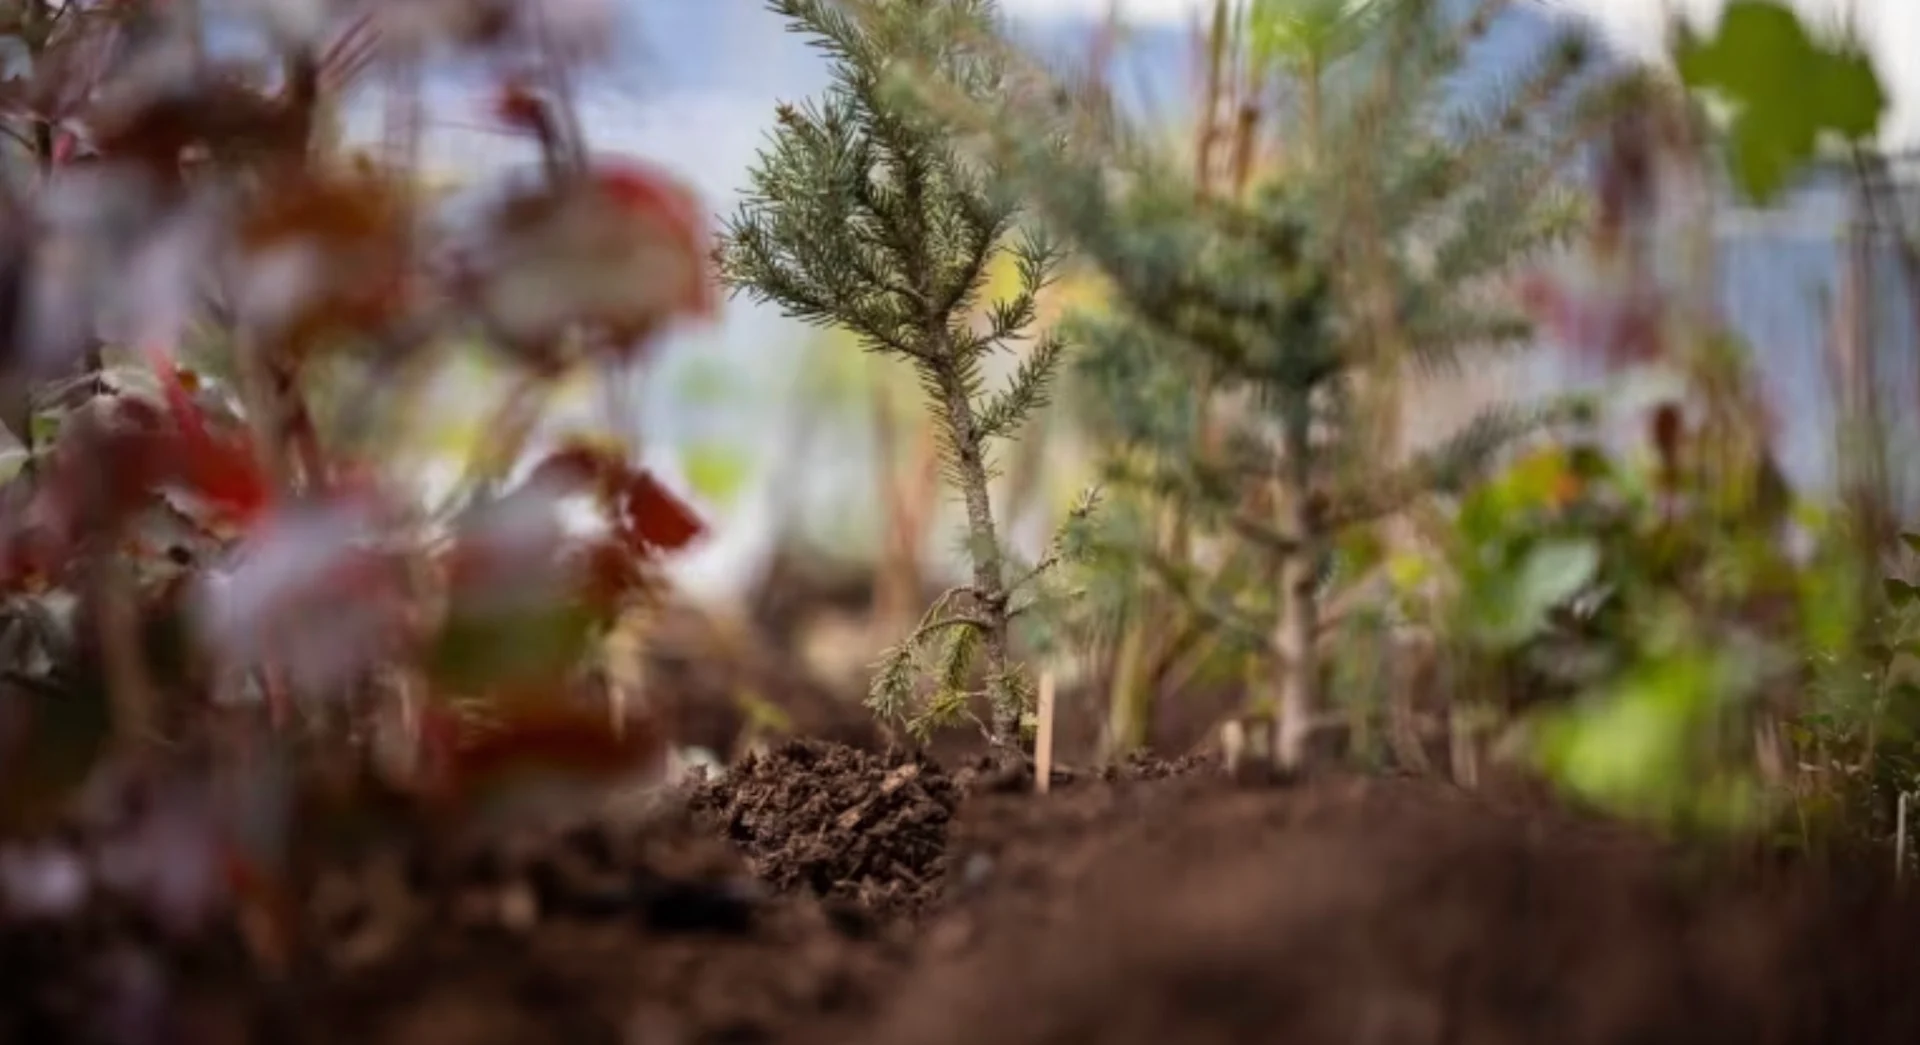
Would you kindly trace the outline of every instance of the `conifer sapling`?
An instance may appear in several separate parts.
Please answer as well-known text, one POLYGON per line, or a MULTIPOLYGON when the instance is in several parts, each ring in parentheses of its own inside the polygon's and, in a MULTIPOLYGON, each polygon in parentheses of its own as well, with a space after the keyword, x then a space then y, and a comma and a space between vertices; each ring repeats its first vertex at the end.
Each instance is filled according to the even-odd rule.
POLYGON ((890 68, 900 59, 928 66, 981 101, 1006 90, 1005 65, 970 43, 995 16, 989 0, 931 0, 844 8, 827 0, 773 0, 770 6, 828 56, 835 80, 821 98, 802 105, 782 105, 772 141, 750 173, 752 191, 723 232, 718 268, 729 286, 807 323, 851 330, 867 350, 889 355, 915 368, 939 429, 945 476, 964 501, 973 579, 936 600, 916 629, 882 659, 871 686, 870 705, 882 716, 900 718, 915 735, 970 716, 971 682, 978 669, 992 710, 987 732, 1003 759, 1018 760, 1021 721, 1032 688, 1009 651, 1015 595, 1060 558, 1056 551, 1019 577, 1011 577, 990 499, 991 449, 1045 403, 1065 345, 1053 335, 1032 336, 1039 297, 1053 279, 1063 255, 1042 230, 1016 228, 1021 211, 996 170, 963 156, 947 130, 891 85, 890 68), (989 263, 1004 250, 1017 260, 1018 288, 1005 299, 984 301, 989 263), (1009 384, 990 392, 982 370, 991 354, 1032 342, 1009 384), (931 655, 934 690, 916 700, 916 666, 931 655))

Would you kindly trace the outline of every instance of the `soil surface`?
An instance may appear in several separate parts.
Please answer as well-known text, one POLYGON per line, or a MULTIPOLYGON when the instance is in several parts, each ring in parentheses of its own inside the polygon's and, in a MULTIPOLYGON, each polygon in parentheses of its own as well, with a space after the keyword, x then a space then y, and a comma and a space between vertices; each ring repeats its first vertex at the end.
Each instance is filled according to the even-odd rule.
POLYGON ((1202 758, 1055 776, 1053 794, 1036 798, 969 767, 950 775, 923 759, 798 741, 778 746, 622 821, 556 826, 468 851, 435 878, 401 855, 342 869, 305 898, 325 946, 277 983, 252 969, 229 934, 177 946, 126 913, 96 908, 84 920, 0 932, 0 1042, 353 1042, 359 1045, 803 1043, 809 1045, 1284 1043, 1291 1045, 1885 1043, 1920 1042, 1920 907, 1873 873, 1814 872, 1746 856, 1682 854, 1632 830, 1527 798, 1469 793, 1427 779, 1327 777, 1285 787, 1233 785, 1202 758))
POLYGON ((804 890, 821 899, 857 906, 867 914, 888 920, 915 916, 940 897, 948 828, 961 799, 960 787, 927 759, 885 756, 815 741, 793 740, 764 753, 751 754, 721 780, 695 786, 689 806, 717 833, 735 843, 758 878, 783 891, 804 890))

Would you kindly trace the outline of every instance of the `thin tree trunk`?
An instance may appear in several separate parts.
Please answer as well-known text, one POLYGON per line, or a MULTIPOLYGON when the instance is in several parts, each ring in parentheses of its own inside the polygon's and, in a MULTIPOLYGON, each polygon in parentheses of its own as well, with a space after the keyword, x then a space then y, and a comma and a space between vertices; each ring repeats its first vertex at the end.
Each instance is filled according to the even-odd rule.
POLYGON ((968 393, 954 374, 943 375, 946 419, 951 431, 967 519, 974 588, 977 598, 974 610, 984 623, 983 652, 987 691, 991 704, 990 728, 998 762, 1004 765, 1020 761, 1020 707, 1010 677, 1009 633, 1003 559, 991 507, 988 475, 983 448, 968 393))
POLYGON ((1146 744, 1152 702, 1145 671, 1146 639, 1144 620, 1148 608, 1141 599, 1129 607, 1115 659, 1109 693, 1109 718, 1106 756, 1116 762, 1146 744))
POLYGON ((1280 613, 1273 642, 1280 660, 1279 693, 1274 751, 1278 767, 1285 772, 1301 768, 1318 704, 1318 646, 1319 611, 1315 570, 1318 546, 1310 498, 1310 406, 1307 396, 1298 396, 1287 414, 1277 524, 1281 534, 1293 547, 1280 564, 1280 613))

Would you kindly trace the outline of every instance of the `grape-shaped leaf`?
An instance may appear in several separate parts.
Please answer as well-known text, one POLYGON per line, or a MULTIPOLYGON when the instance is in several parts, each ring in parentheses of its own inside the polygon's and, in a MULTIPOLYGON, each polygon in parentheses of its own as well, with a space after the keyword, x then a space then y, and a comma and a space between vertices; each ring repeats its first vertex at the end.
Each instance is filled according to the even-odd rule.
POLYGON ((1890 101, 1867 56, 1851 44, 1819 42, 1812 38, 1796 13, 1777 0, 1734 0, 1725 7, 1716 35, 1704 42, 1682 27, 1677 33, 1673 50, 1677 67, 1687 86, 1721 95, 1734 109, 1729 133, 1733 150, 1734 173, 1742 190, 1759 203, 1769 201, 1786 185, 1795 168, 1813 157, 1823 135, 1830 134, 1854 143, 1874 136, 1890 101))

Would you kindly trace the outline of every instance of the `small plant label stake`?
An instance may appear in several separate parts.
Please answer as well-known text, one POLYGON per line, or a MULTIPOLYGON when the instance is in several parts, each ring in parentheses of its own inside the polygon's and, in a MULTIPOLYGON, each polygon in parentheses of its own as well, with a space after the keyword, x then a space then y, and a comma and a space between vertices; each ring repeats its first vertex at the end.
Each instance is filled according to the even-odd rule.
POLYGON ((1034 782, 1036 793, 1047 794, 1050 790, 1053 754, 1055 711, 1055 675, 1050 669, 1042 672, 1038 681, 1034 782))
POLYGON ((1907 855, 1908 843, 1908 832, 1907 828, 1910 802, 1913 792, 1903 791, 1898 795, 1896 817, 1896 837, 1895 841, 1896 881, 1903 882, 1907 872, 1908 859, 1907 855))

